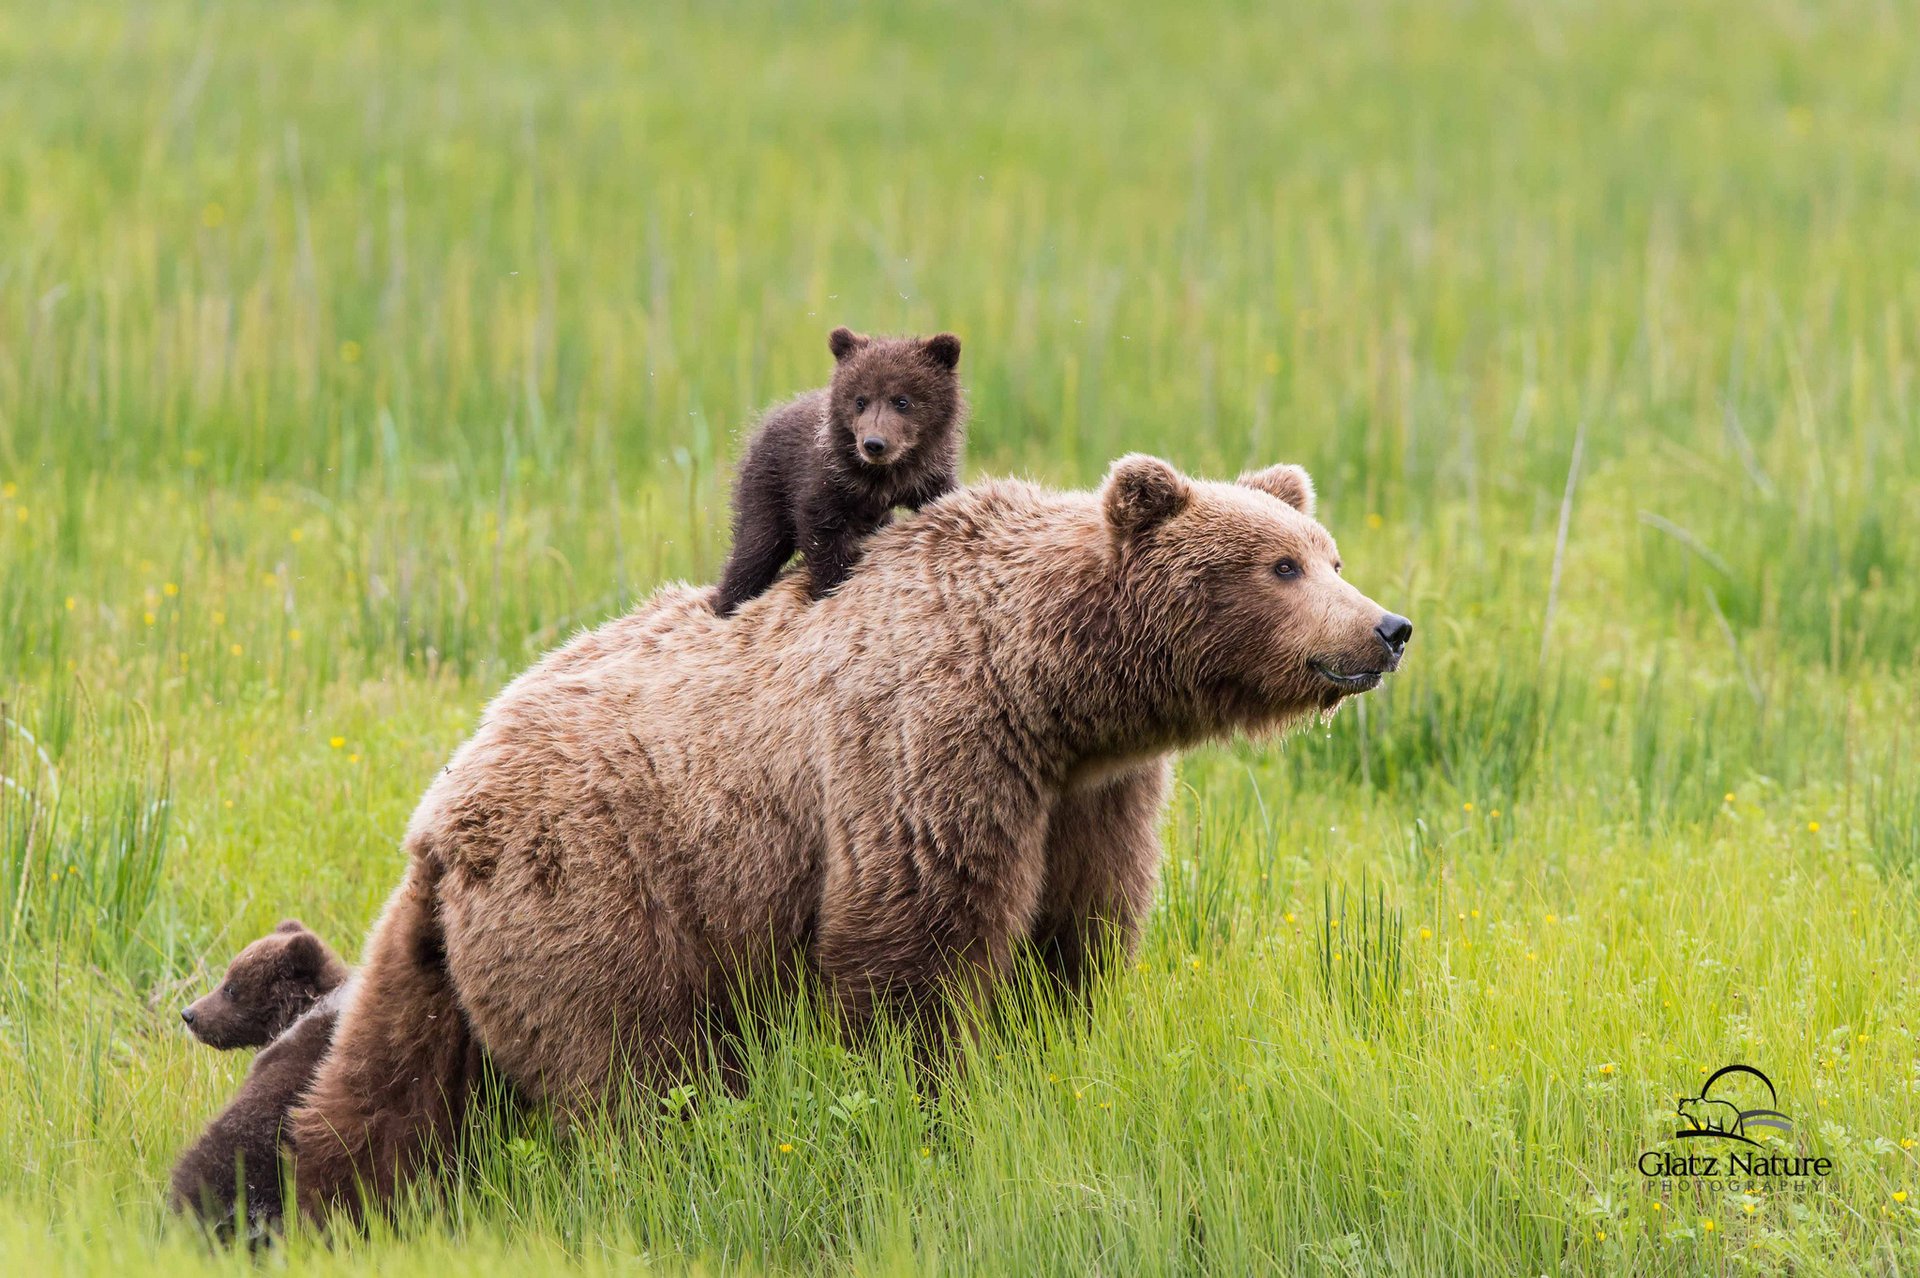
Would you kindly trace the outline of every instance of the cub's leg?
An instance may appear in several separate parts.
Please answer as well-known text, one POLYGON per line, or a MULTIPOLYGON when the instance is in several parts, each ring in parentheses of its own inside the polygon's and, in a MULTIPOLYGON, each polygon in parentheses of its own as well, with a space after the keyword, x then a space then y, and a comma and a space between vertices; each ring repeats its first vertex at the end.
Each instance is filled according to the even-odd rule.
POLYGON ((1167 760, 1158 759, 1063 794, 1049 821, 1045 859, 1047 875, 1029 940, 1063 994, 1080 998, 1104 959, 1127 959, 1134 952, 1157 885, 1162 855, 1160 828, 1171 772, 1167 760))
POLYGON ((857 526, 841 519, 835 519, 809 527, 803 545, 812 599, 818 600, 829 594, 846 580, 859 560, 862 537, 873 530, 871 526, 857 526))
POLYGON ((735 516, 732 546, 712 606, 721 617, 731 615, 743 603, 767 591, 796 549, 795 534, 781 494, 767 477, 751 474, 744 476, 735 494, 735 516))

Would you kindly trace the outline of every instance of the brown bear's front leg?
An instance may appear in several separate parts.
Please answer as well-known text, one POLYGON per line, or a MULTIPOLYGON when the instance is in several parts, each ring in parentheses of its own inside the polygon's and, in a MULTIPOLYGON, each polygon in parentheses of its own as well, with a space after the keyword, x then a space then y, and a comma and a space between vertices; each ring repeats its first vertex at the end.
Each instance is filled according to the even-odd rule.
POLYGON ((1160 758, 1063 794, 1047 825, 1046 878, 1029 940, 1064 994, 1082 998, 1103 957, 1129 958, 1134 951, 1157 884, 1162 854, 1160 827, 1172 769, 1166 760, 1160 758))
POLYGON ((1029 927, 1042 876, 1039 821, 983 809, 939 823, 909 809, 877 805, 863 809, 863 828, 846 832, 832 852, 813 947, 814 966, 833 988, 849 1031, 861 1033, 879 1016, 891 1019, 914 1035, 916 1059, 925 1067, 940 1063, 971 1033, 973 1017, 1012 968, 1014 949, 1029 927))

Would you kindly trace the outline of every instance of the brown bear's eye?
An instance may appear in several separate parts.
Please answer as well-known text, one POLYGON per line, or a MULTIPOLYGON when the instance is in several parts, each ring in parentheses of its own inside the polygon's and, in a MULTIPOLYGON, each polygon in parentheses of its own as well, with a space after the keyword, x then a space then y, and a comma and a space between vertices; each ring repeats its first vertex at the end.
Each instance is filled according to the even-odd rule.
POLYGON ((1290 558, 1283 558, 1274 567, 1275 574, 1282 579, 1288 579, 1296 577, 1299 573, 1297 562, 1290 558))
POLYGON ((910 401, 903 396, 893 398, 893 407, 900 412, 907 412, 911 407, 910 401))
POLYGON ((854 402, 857 411, 863 411, 867 408, 869 401, 867 397, 863 396, 856 396, 854 402))

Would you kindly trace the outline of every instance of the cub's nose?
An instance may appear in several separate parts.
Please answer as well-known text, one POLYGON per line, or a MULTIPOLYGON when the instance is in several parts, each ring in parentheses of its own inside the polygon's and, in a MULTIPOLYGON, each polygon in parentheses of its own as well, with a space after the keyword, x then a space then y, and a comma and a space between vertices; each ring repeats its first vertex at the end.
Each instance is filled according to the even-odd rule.
POLYGON ((194 1010, 191 1006, 182 1009, 180 1014, 183 1022, 190 1026, 194 1024, 196 1017, 194 1010))
POLYGON ((1388 612, 1374 629, 1374 633, 1396 660, 1401 656, 1413 632, 1413 626, 1407 618, 1388 612))
POLYGON ((875 436, 870 436, 863 439, 861 445, 862 449, 869 458, 877 459, 885 454, 887 446, 885 439, 875 436))

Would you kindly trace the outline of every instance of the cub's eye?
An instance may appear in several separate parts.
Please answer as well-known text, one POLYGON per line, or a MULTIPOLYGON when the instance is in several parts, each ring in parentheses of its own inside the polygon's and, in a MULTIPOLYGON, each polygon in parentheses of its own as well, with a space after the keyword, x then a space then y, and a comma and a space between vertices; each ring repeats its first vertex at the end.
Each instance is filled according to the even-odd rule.
POLYGON ((232 999, 236 998, 236 991, 234 987, 230 982, 222 986, 220 991, 225 998, 232 999))
POLYGON ((1341 561, 1336 560, 1332 566, 1337 575, 1343 573, 1343 565, 1341 561))
POLYGON ((863 395, 855 397, 854 402, 857 411, 863 411, 868 407, 869 401, 867 397, 863 395))
POLYGON ((892 405, 895 410, 901 412, 906 412, 911 408, 911 404, 908 398, 903 396, 893 398, 892 405))
POLYGON ((1297 562, 1290 558, 1282 558, 1274 567, 1275 575, 1283 579, 1290 579, 1298 576, 1300 571, 1297 562))

